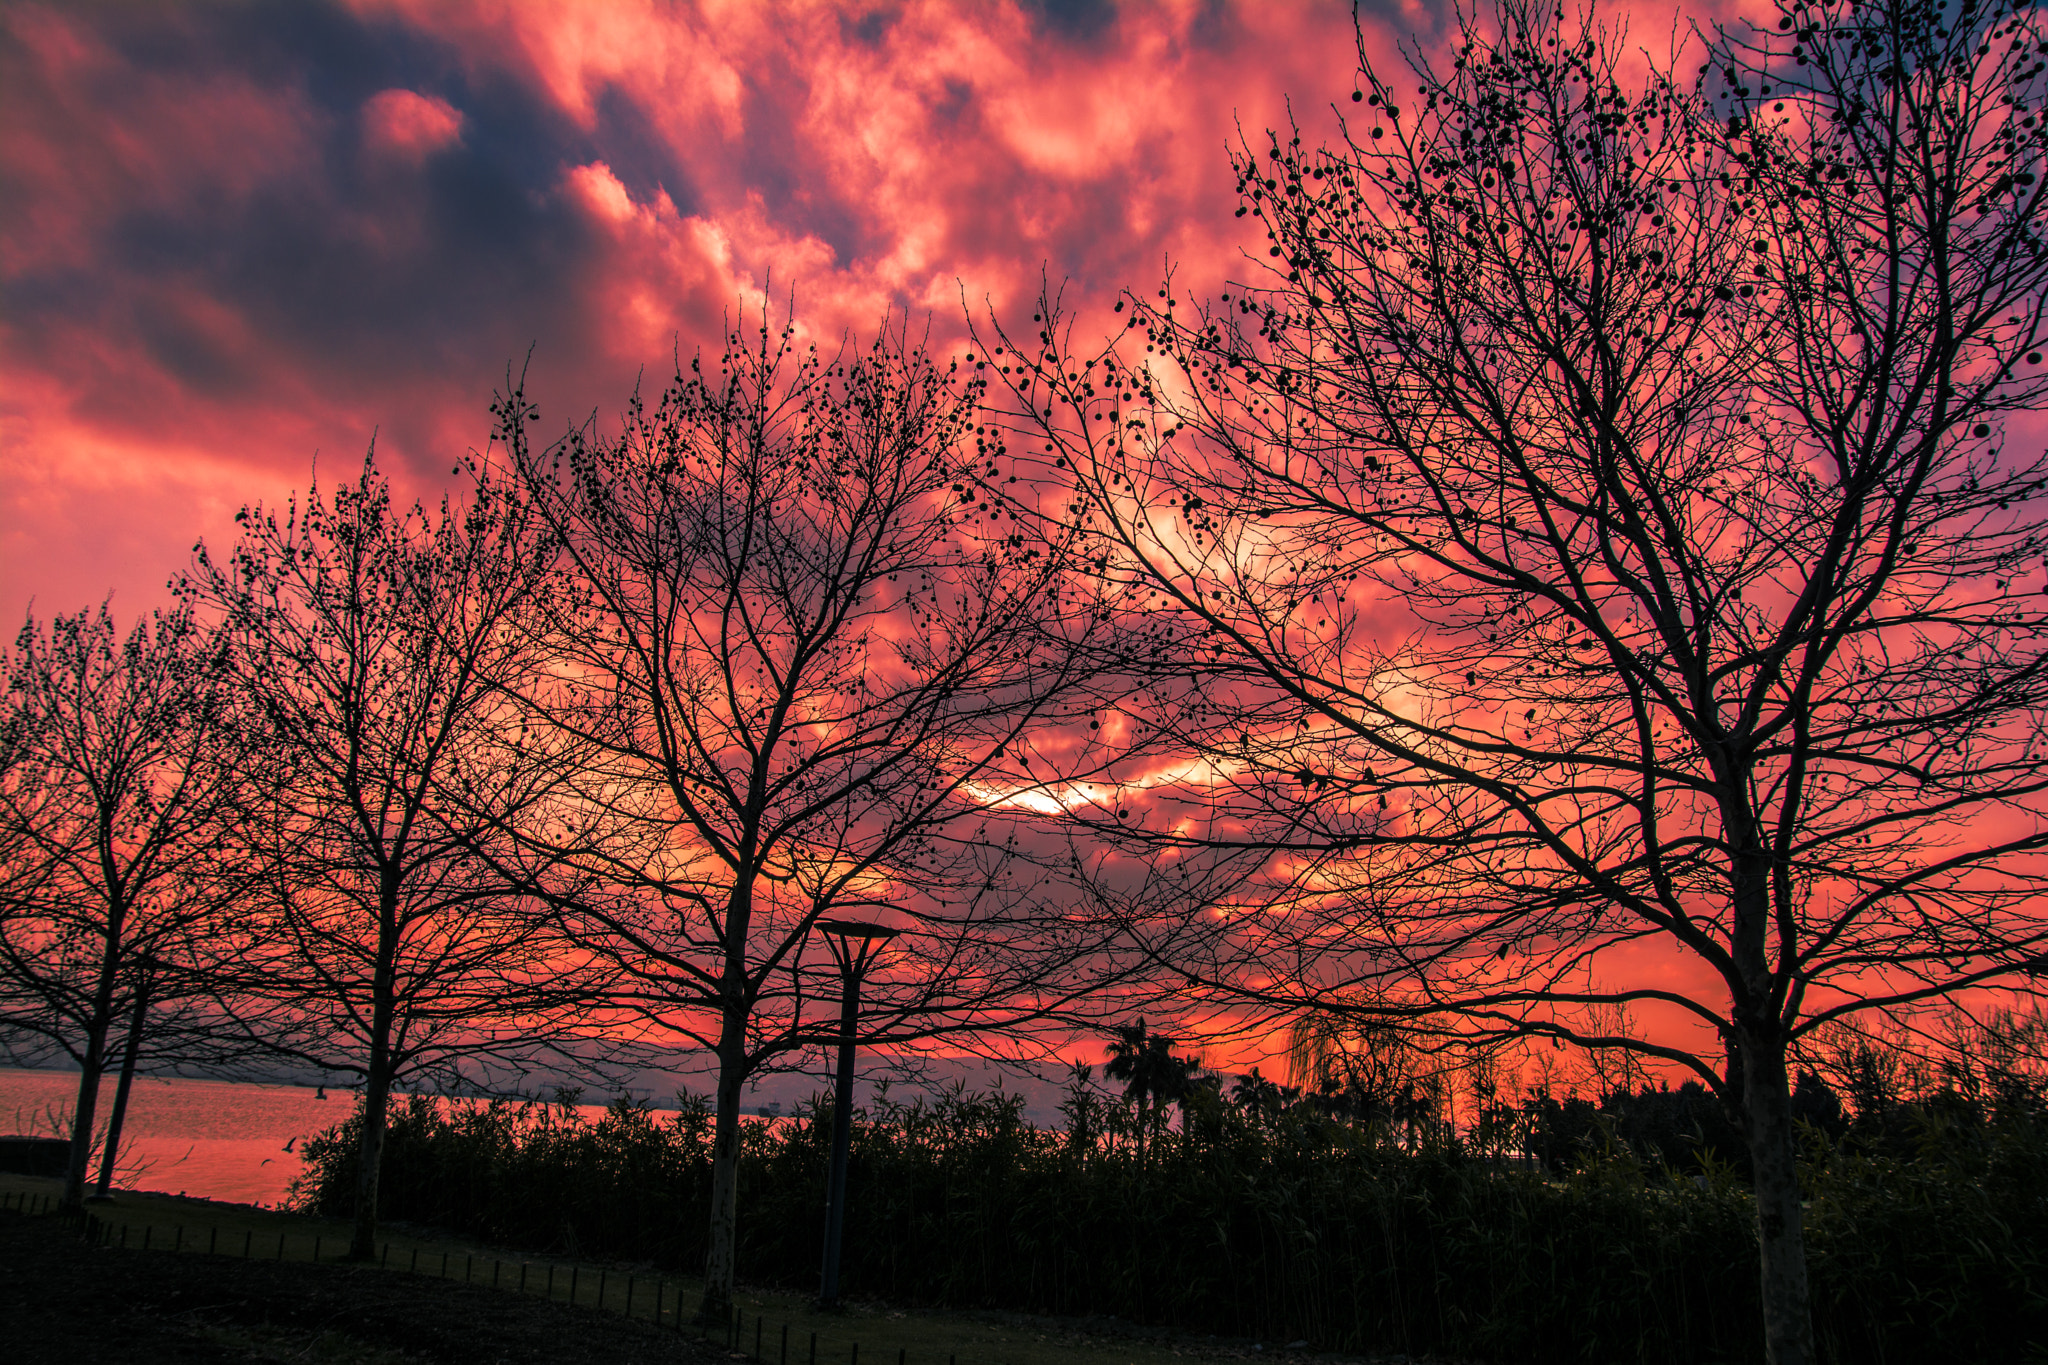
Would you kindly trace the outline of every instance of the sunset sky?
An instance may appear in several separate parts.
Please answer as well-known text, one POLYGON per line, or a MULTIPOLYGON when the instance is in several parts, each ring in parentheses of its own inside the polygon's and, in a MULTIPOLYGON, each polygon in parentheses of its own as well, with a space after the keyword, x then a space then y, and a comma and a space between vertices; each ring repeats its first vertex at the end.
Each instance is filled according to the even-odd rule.
MULTIPOLYGON (((0 615, 73 611, 113 592, 118 618, 160 604, 196 539, 226 540, 236 506, 279 501, 321 469, 342 476, 375 434, 386 468, 421 495, 449 486, 456 458, 487 435, 491 390, 526 353, 546 423, 617 409, 639 374, 665 379, 673 348, 714 344, 728 312, 791 296, 814 334, 867 333, 890 311, 930 322, 938 349, 957 346, 964 300, 1014 319, 1047 276, 1103 323, 1118 288, 1155 288, 1168 264, 1204 292, 1248 271, 1225 144, 1296 115, 1310 138, 1328 131, 1354 80, 1353 20, 1348 3, 1110 3, 1104 0, 818 5, 296 0, 175 6, 0 4, 0 615)), ((1362 15, 1374 51, 1441 40, 1444 7, 1380 0, 1362 15)))

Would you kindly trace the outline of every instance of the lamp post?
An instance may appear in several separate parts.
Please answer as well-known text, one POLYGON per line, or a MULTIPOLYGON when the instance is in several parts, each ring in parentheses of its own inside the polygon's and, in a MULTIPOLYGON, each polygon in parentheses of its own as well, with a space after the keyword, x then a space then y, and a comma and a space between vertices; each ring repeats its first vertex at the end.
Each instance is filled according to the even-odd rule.
POLYGON ((820 919, 816 927, 823 932, 842 979, 841 1020, 822 1280, 818 1306, 836 1310, 845 1200, 846 1173, 850 1144, 851 1103, 860 983, 882 945, 901 931, 874 924, 855 921, 820 919))

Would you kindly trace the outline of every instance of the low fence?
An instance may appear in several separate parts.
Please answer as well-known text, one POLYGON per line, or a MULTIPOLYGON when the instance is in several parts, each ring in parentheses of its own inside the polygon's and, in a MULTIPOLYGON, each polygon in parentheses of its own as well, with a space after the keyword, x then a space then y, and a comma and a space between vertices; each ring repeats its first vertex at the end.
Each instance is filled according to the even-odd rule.
MULTIPOLYGON (((860 1342, 828 1343, 821 1354, 818 1332, 799 1333, 794 1343, 800 1353, 793 1358, 791 1326, 759 1311, 751 1317, 737 1304, 726 1324, 707 1324, 685 1308, 686 1285, 660 1276, 648 1277, 603 1266, 478 1256, 474 1252, 424 1249, 416 1245, 395 1251, 388 1240, 380 1247, 376 1265, 396 1273, 421 1275, 613 1313, 707 1341, 721 1335, 726 1350, 763 1365, 837 1365, 860 1365, 860 1342)), ((215 1226, 196 1228, 184 1223, 105 1218, 91 1211, 66 1215, 90 1244, 108 1248, 279 1262, 348 1264, 342 1239, 330 1250, 325 1235, 281 1229, 273 1235, 245 1227, 238 1235, 215 1226)), ((39 1216, 61 1212, 56 1196, 29 1191, 0 1192, 0 1211, 39 1216)), ((912 1365, 908 1347, 894 1350, 895 1365, 912 1365)), ((870 1351, 869 1361, 887 1363, 888 1350, 870 1351)), ((948 1353, 946 1365, 959 1365, 957 1353, 948 1353)))

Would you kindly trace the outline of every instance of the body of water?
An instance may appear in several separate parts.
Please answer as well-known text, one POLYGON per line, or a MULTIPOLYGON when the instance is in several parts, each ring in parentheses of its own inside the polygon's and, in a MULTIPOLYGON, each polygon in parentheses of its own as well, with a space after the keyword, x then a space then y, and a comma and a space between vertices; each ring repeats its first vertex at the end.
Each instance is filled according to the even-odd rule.
MULTIPOLYGON (((342 1088, 138 1076, 133 1083, 115 1181, 116 1187, 275 1207, 285 1199, 290 1181, 304 1170, 298 1151, 303 1139, 333 1127, 353 1113, 355 1093, 342 1088)), ((79 1078, 74 1072, 0 1068, 0 1133, 68 1138, 79 1078)), ((103 1078, 96 1113, 102 1133, 113 1104, 117 1078, 103 1078)), ((578 1111, 593 1121, 603 1112, 603 1105, 578 1105, 578 1111)), ((97 1179, 97 1160, 89 1175, 97 1179)))
MULTIPOLYGON (((297 1143, 344 1120, 353 1109, 350 1091, 305 1087, 188 1079, 137 1077, 132 1087, 115 1184, 119 1187, 273 1206, 284 1200, 289 1181, 302 1170, 297 1143)), ((66 1137, 79 1083, 77 1072, 0 1069, 0 1132, 66 1137)), ((102 1130, 113 1103, 115 1078, 102 1081, 97 1112, 102 1130)))
MULTIPOLYGON (((349 1089, 306 1086, 138 1076, 132 1087, 115 1187, 269 1206, 283 1202, 291 1180, 304 1170, 298 1151, 300 1142, 343 1121, 353 1111, 354 1095, 349 1089)), ((76 1072, 0 1068, 0 1134, 68 1137, 78 1084, 76 1072)), ((814 1093, 820 1083, 802 1075, 783 1075, 748 1096, 744 1113, 772 1119, 793 1114, 801 1097, 814 1093)), ((103 1078, 96 1114, 102 1132, 112 1107, 117 1078, 103 1078)), ((580 1112, 593 1120, 603 1112, 603 1105, 579 1105, 580 1112)), ((637 1095, 676 1093, 641 1088, 637 1095)), ((1050 1085, 1039 1083, 1048 1096, 1057 1094, 1050 1085)), ((855 1092, 857 1101, 868 1093, 865 1085, 855 1092)))

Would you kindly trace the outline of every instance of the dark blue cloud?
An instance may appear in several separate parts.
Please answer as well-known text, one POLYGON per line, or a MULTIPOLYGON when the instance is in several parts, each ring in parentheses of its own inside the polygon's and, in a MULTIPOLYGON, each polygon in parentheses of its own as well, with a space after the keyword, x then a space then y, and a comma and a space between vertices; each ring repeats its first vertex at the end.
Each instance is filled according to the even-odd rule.
POLYGON ((868 210, 841 194, 838 188, 816 163, 816 153, 801 123, 807 91, 796 84, 800 77, 794 72, 783 72, 774 85, 748 77, 743 97, 742 140, 731 152, 729 163, 744 188, 758 193, 771 217, 795 236, 811 236, 833 248, 836 267, 886 248, 895 225, 871 222, 868 210))
POLYGON ((848 44, 869 47, 879 47, 900 18, 900 11, 892 6, 878 6, 857 14, 849 13, 841 14, 838 21, 842 40, 848 44))
POLYGON ((665 191, 680 212, 688 216, 700 208, 699 195, 684 169, 678 164, 646 110, 614 87, 606 87, 594 101, 595 127, 584 141, 584 153, 577 158, 578 162, 603 159, 637 202, 649 202, 665 191))
MULTIPOLYGON (((566 167, 602 158, 640 199, 663 187, 689 211, 689 183, 632 103, 609 95, 599 101, 595 129, 583 131, 529 85, 489 67, 474 75, 438 39, 311 0, 169 8, 104 7, 75 14, 117 60, 98 90, 64 92, 146 131, 149 114, 137 90, 226 79, 291 96, 314 111, 311 155, 240 194, 224 194, 202 174, 84 226, 90 267, 39 265, 2 280, 12 358, 29 369, 91 364, 90 359, 35 353, 51 335, 96 333, 130 339, 186 391, 215 398, 257 396, 282 364, 345 392, 373 395, 428 375, 489 376, 538 340, 546 351, 575 350, 590 327, 587 282, 603 268, 606 246, 559 191, 566 167), (361 107, 372 94, 397 86, 443 100, 463 114, 461 139, 414 166, 375 156, 363 143, 361 107), (239 317, 246 331, 216 325, 213 304, 239 317), (187 316, 187 300, 206 299, 208 316, 187 316)), ((31 185, 11 210, 0 205, 0 233, 21 230, 31 185)), ((101 417, 119 420, 124 396, 102 392, 92 402, 101 417)), ((19 59, 5 64, 30 82, 45 77, 19 59)), ((106 150, 82 139, 70 154, 91 159, 106 150)))
POLYGON ((1034 30, 1072 42, 1091 41, 1102 37, 1117 23, 1118 11, 1114 0, 1019 0, 1020 8, 1032 19, 1034 30))
POLYGON ((972 85, 964 79, 948 78, 943 83, 944 96, 927 102, 927 111, 932 123, 941 129, 950 132, 968 121, 975 93, 972 85))
POLYGON ((1191 17, 1187 30, 1188 41, 1195 49, 1226 53, 1243 39, 1243 26, 1240 12, 1232 8, 1226 0, 1205 0, 1191 17))
POLYGON ((430 91, 446 98, 459 91, 462 67, 457 54, 440 40, 394 22, 361 18, 326 0, 245 0, 197 6, 83 8, 72 17, 91 25, 97 36, 139 73, 234 72, 266 86, 299 88, 330 112, 347 113, 378 90, 398 86, 430 91))

